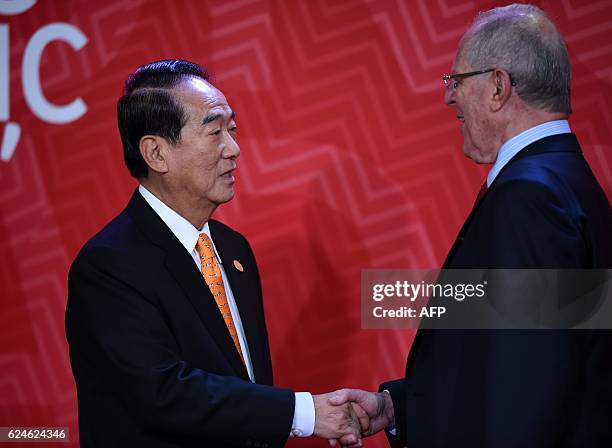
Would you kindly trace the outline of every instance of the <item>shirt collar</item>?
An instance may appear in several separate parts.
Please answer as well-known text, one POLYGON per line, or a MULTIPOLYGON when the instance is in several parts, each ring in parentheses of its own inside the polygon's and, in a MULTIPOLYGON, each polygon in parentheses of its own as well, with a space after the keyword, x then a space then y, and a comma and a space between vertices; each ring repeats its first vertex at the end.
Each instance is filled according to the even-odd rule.
POLYGON ((567 133, 572 133, 567 120, 556 120, 544 123, 531 128, 524 131, 511 138, 502 145, 498 153, 496 161, 489 172, 487 178, 487 185, 489 188, 499 173, 510 160, 523 149, 532 143, 545 137, 567 133))
POLYGON ((210 232, 209 223, 205 223, 200 231, 182 216, 168 206, 143 186, 139 185, 138 190, 145 200, 153 209, 190 254, 193 252, 198 239, 201 233, 204 233, 211 239, 217 260, 221 263, 221 259, 216 248, 210 232))

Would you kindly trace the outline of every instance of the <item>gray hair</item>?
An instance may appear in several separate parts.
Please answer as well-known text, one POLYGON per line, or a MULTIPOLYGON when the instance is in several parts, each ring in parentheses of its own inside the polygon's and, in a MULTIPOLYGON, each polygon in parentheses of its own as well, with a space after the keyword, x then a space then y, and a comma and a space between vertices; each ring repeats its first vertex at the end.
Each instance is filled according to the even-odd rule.
POLYGON ((460 51, 466 58, 473 70, 483 70, 491 68, 500 68, 507 71, 516 85, 516 93, 528 105, 552 112, 571 113, 570 91, 571 87, 571 66, 565 42, 555 26, 543 11, 536 6, 521 4, 513 4, 508 6, 495 8, 479 14, 462 39, 460 45, 460 51))

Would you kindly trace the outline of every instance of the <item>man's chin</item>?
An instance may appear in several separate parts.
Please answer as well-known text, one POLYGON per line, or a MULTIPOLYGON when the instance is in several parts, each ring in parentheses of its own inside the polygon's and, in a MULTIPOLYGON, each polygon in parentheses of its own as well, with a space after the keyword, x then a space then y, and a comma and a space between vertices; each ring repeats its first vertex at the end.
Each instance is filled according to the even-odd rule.
POLYGON ((470 159, 477 164, 490 164, 494 162, 488 159, 491 158, 482 154, 476 149, 472 147, 464 147, 463 152, 466 157, 470 159))
POLYGON ((232 200, 235 196, 235 192, 233 188, 232 188, 228 191, 218 195, 217 200, 215 201, 217 205, 223 204, 228 202, 232 200))
POLYGON ((474 148, 470 147, 465 147, 464 145, 463 152, 465 157, 470 159, 476 163, 479 164, 479 156, 477 152, 474 148))

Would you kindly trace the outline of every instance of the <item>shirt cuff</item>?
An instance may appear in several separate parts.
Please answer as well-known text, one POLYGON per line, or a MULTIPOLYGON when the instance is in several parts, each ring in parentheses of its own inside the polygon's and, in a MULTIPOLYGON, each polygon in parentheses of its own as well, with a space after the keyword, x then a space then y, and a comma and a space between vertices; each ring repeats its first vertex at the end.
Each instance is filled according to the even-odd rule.
POLYGON ((295 407, 291 433, 291 437, 308 437, 314 434, 315 420, 315 413, 314 402, 311 394, 307 392, 295 392, 295 407))

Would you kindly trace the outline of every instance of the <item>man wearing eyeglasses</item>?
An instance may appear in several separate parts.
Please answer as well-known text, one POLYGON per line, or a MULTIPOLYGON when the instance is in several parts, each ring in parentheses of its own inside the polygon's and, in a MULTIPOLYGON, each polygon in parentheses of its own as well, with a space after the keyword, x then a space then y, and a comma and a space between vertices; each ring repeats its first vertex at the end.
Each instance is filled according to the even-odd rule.
MULTIPOLYGON (((571 69, 566 45, 555 26, 539 8, 526 5, 512 5, 479 14, 460 42, 451 75, 444 75, 445 103, 456 111, 464 141, 463 153, 477 163, 493 164, 473 207, 443 265, 447 269, 577 269, 612 268, 612 220, 610 204, 584 158, 578 141, 569 126, 571 69)), ((386 428, 392 446, 425 447, 612 447, 612 339, 609 331, 549 330, 419 330, 410 352, 404 379, 382 384, 382 394, 348 389, 340 391, 336 402, 353 401, 353 406, 370 419, 367 434, 386 428)))

